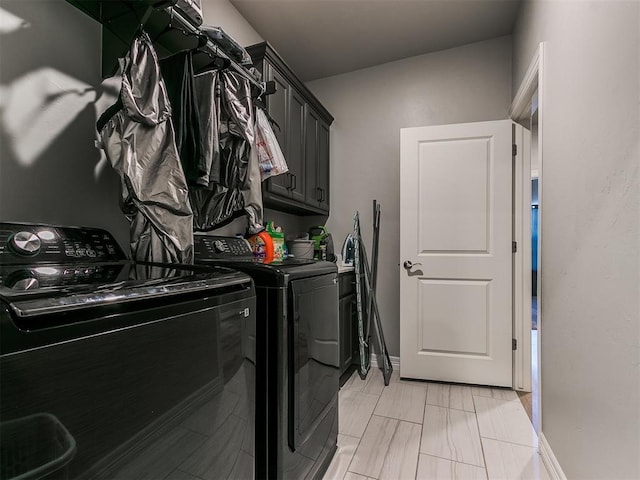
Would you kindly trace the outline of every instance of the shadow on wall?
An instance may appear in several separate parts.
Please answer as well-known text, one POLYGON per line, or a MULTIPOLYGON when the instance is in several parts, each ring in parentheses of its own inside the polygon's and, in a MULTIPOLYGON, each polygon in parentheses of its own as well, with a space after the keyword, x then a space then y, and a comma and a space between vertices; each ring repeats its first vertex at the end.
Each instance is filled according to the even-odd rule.
POLYGON ((0 219, 58 224, 98 226, 113 232, 125 250, 128 244, 128 225, 119 208, 119 180, 101 152, 94 146, 97 112, 105 109, 115 98, 112 91, 107 91, 101 84, 101 26, 63 0, 4 0, 0 9, 0 219))

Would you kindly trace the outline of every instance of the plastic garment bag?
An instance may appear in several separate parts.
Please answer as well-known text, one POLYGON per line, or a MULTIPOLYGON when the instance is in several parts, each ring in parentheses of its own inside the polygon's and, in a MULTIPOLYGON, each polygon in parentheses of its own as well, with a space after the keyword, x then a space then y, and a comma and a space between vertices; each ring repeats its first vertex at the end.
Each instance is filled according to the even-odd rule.
POLYGON ((187 183, 179 160, 171 118, 171 110, 166 89, 160 73, 157 56, 148 35, 141 31, 133 41, 129 52, 125 58, 119 60, 122 82, 119 101, 102 115, 98 122, 101 146, 114 169, 119 173, 122 188, 121 207, 130 222, 130 240, 131 252, 133 260, 169 263, 193 263, 193 216, 188 197, 187 183))
MULTIPOLYGON (((212 156, 208 188, 193 188, 190 193, 191 203, 194 209, 194 229, 199 230, 209 230, 223 226, 235 218, 244 214, 248 222, 247 231, 252 234, 265 230, 262 224, 263 216, 260 176, 260 170, 257 154, 254 148, 254 122, 250 86, 247 79, 233 72, 222 71, 217 73, 208 73, 198 76, 196 82, 198 97, 201 107, 201 127, 206 121, 212 126, 218 125, 216 140, 215 131, 210 139, 212 156), (218 83, 220 92, 219 107, 209 109, 210 118, 204 114, 207 102, 216 105, 216 92, 218 83)), ((203 126, 203 138, 208 137, 203 126)))
POLYGON ((199 100, 196 96, 194 74, 191 51, 177 53, 159 62, 163 79, 171 106, 172 114, 171 120, 175 131, 175 140, 183 170, 189 186, 198 185, 208 185, 208 172, 206 162, 202 150, 202 142, 199 118, 199 100))
POLYGON ((279 175, 288 172, 288 167, 284 156, 266 114, 260 108, 256 109, 255 138, 255 147, 257 152, 261 175, 261 180, 263 181, 273 176, 279 175))
POLYGON ((201 144, 205 165, 205 174, 199 179, 198 184, 203 185, 212 190, 214 184, 220 183, 220 157, 219 134, 219 125, 220 99, 221 95, 218 75, 218 71, 209 71, 195 77, 194 83, 198 100, 199 116, 199 129, 201 133, 201 144))

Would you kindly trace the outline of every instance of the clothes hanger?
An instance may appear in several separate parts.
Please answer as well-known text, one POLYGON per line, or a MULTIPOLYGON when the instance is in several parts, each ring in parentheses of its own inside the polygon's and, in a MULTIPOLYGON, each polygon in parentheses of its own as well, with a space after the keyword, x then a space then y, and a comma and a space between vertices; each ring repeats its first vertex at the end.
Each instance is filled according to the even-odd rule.
POLYGON ((200 48, 206 44, 207 39, 205 35, 201 33, 197 32, 191 32, 183 28, 174 25, 174 7, 168 7, 169 11, 169 21, 167 25, 157 34, 153 40, 154 43, 167 33, 171 31, 180 31, 184 36, 198 37, 198 45, 193 49, 200 48))
POLYGON ((195 53, 200 53, 205 55, 209 57, 210 62, 205 65, 199 69, 199 73, 203 73, 207 71, 214 70, 219 70, 227 68, 231 65, 231 61, 227 58, 218 55, 218 48, 214 43, 214 51, 212 52, 210 48, 204 49, 200 49, 208 43, 208 40, 205 34, 205 45, 203 45, 196 50, 195 53))
POLYGON ((174 12, 173 7, 169 7, 169 15, 170 15, 168 24, 152 39, 153 44, 154 43, 167 33, 173 30, 173 26, 174 12))
MULTIPOLYGON (((174 50, 170 56, 185 52, 196 52, 207 44, 208 39, 205 34, 197 31, 190 31, 177 25, 174 25, 174 11, 173 7, 169 7, 169 21, 165 27, 151 40, 154 44, 163 36, 172 31, 181 32, 186 37, 194 37, 198 40, 195 46, 178 50, 174 50)), ((178 44, 183 43, 178 40, 178 44)))
POLYGON ((145 30, 145 26, 150 17, 154 10, 154 8, 150 6, 147 7, 141 17, 133 5, 129 3, 125 3, 128 7, 131 13, 135 18, 138 25, 137 29, 133 36, 135 38, 142 34, 147 34, 145 30))

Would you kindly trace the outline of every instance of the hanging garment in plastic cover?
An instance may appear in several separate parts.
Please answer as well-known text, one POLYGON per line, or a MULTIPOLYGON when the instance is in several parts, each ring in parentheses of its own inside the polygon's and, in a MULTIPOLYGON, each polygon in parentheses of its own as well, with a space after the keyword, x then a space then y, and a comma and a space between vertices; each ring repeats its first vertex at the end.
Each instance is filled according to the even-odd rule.
POLYGON ((288 172, 288 166, 277 139, 266 114, 259 108, 256 109, 255 138, 255 147, 257 152, 261 175, 261 180, 263 181, 273 176, 279 175, 288 172))
POLYGON ((199 179, 197 183, 205 186, 209 189, 212 189, 214 184, 220 183, 220 161, 219 128, 220 96, 221 98, 220 85, 218 78, 218 71, 210 71, 194 77, 194 81, 196 96, 198 100, 198 107, 199 129, 201 133, 201 148, 205 164, 205 174, 199 179))
POLYGON ((173 55, 160 61, 160 68, 171 108, 171 120, 175 133, 175 141, 186 180, 189 187, 196 185, 208 185, 206 178, 209 174, 202 148, 202 138, 199 117, 199 104, 196 93, 191 51, 185 51, 173 55))
POLYGON ((103 148, 109 161, 120 176, 122 192, 121 207, 130 222, 130 240, 131 252, 133 260, 168 263, 193 263, 193 216, 188 197, 187 183, 179 160, 171 118, 171 110, 165 86, 160 73, 157 55, 147 34, 141 31, 134 39, 126 57, 119 60, 122 81, 119 101, 102 115, 97 124, 100 141, 99 146, 103 148))
POLYGON ((250 84, 248 80, 235 72, 222 71, 205 73, 196 77, 196 87, 200 108, 200 123, 205 145, 204 150, 211 152, 209 183, 209 188, 192 188, 190 192, 191 204, 194 210, 194 229, 204 231, 221 227, 244 213, 248 223, 247 230, 250 235, 264 230, 260 172, 258 157, 254 147, 254 123, 250 84), (220 92, 219 104, 216 96, 216 88, 220 92))

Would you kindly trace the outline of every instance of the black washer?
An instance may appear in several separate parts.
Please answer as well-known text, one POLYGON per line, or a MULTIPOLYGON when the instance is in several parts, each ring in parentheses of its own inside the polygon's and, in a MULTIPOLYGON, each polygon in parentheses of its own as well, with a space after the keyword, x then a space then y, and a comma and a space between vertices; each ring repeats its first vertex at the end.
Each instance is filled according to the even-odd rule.
POLYGON ((136 264, 128 260, 109 232, 100 229, 0 222, 0 436, 2 443, 0 478, 138 479, 149 478, 254 479, 255 320, 256 302, 252 280, 246 274, 223 267, 206 269, 136 264), (23 254, 8 244, 21 231, 20 238, 40 246, 23 254))

